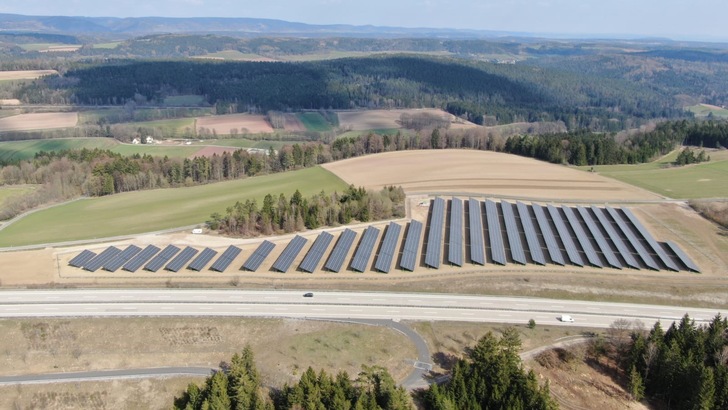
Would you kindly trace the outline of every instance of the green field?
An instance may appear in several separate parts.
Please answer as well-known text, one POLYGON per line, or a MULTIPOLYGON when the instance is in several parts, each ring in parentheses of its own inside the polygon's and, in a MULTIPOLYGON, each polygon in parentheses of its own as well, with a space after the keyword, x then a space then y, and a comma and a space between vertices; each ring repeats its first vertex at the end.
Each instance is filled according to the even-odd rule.
POLYGON ((276 150, 280 149, 283 145, 292 145, 300 141, 272 140, 254 140, 238 138, 234 139, 204 140, 203 145, 208 145, 243 148, 252 148, 265 149, 272 148, 276 150))
MULTIPOLYGON (((677 167, 671 166, 680 151, 676 150, 666 156, 651 163, 632 165, 595 166, 594 171, 602 175, 616 179, 648 190, 670 198, 688 199, 728 197, 728 161, 724 152, 709 153, 711 161, 706 163, 677 167)), ((590 167, 579 167, 587 171, 590 167)))
POLYGON ((687 110, 692 112, 698 117, 706 117, 711 114, 717 118, 728 118, 728 110, 721 108, 716 108, 699 104, 687 107, 686 108, 687 110))
POLYGON ((204 104, 205 100, 204 96, 196 95, 181 95, 177 96, 171 96, 164 98, 164 106, 176 106, 193 107, 200 106, 204 104))
POLYGON ((328 121, 318 112, 308 112, 304 113, 299 113, 298 116, 299 119, 304 125, 308 131, 320 132, 324 132, 331 131, 332 128, 328 121))
POLYGON ((98 49, 113 49, 118 48, 118 46, 122 43, 120 40, 116 42, 99 43, 93 44, 93 48, 98 49))
POLYGON ((4 161, 32 159, 37 152, 44 151, 48 152, 72 149, 80 149, 84 148, 91 149, 97 148, 102 149, 113 149, 119 145, 118 141, 107 138, 84 138, 80 139, 58 139, 32 140, 0 142, 0 160, 4 161))
POLYGON ((341 138, 358 137, 363 135, 367 135, 371 133, 382 135, 388 135, 392 136, 397 134, 399 132, 404 135, 413 132, 405 129, 399 129, 393 128, 391 129, 383 129, 361 130, 356 130, 348 131, 338 135, 337 138, 341 138))
POLYGON ((48 50, 55 47, 69 47, 79 48, 83 46, 79 44, 48 43, 30 43, 26 44, 21 44, 18 46, 27 51, 41 51, 48 50))
POLYGON ((145 121, 124 123, 116 124, 136 128, 153 128, 164 134, 164 136, 172 138, 177 137, 181 137, 189 133, 191 135, 195 128, 195 118, 178 118, 176 119, 145 121))
POLYGON ((196 152, 200 150, 201 146, 174 145, 172 146, 165 145, 129 144, 119 144, 110 151, 126 156, 137 154, 142 155, 147 154, 153 156, 175 158, 184 158, 192 156, 196 152))
POLYGON ((264 196, 269 193, 276 195, 283 193, 288 197, 298 188, 305 197, 320 192, 343 191, 348 185, 336 176, 320 167, 314 167, 301 170, 187 188, 164 189, 126 193, 105 197, 81 200, 60 206, 33 213, 0 231, 0 246, 4 247, 99 238, 147 232, 197 224, 207 221, 213 212, 223 212, 237 201, 256 199, 260 205, 264 196))

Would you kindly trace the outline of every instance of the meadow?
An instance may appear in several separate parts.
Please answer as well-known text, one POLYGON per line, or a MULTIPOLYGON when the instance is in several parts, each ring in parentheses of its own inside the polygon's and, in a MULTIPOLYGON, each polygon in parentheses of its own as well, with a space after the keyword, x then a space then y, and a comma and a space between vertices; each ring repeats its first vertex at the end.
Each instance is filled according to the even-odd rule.
POLYGON ((705 104, 698 104, 693 106, 687 107, 688 111, 692 112, 698 117, 706 117, 711 114, 713 117, 722 118, 728 118, 728 109, 722 108, 717 106, 705 104))
POLYGON ((97 198, 84 199, 31 214, 0 231, 0 246, 4 247, 110 237, 162 230, 205 223, 213 212, 222 212, 236 202, 255 199, 260 204, 266 194, 276 195, 283 193, 289 198, 297 188, 305 197, 320 192, 343 191, 348 185, 333 174, 319 167, 194 187, 132 192, 97 198))
POLYGON ((74 139, 55 139, 0 142, 0 161, 11 161, 32 159, 39 151, 56 151, 78 149, 98 149, 109 150, 123 155, 146 154, 157 156, 180 157, 188 157, 200 149, 200 147, 179 145, 142 145, 122 144, 116 140, 109 138, 76 138, 74 139))
POLYGON ((320 132, 324 132, 331 131, 332 127, 324 117, 320 113, 316 112, 307 112, 298 114, 298 119, 304 124, 305 128, 309 131, 320 132))

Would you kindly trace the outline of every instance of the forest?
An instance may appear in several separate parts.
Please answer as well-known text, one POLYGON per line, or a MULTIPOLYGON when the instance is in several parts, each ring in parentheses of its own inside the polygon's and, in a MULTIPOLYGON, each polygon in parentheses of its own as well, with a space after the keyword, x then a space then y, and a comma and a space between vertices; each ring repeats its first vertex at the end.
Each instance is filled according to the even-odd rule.
POLYGON ((309 368, 302 374, 298 383, 277 388, 264 388, 255 364, 252 350, 246 346, 241 355, 236 353, 225 367, 208 378, 202 387, 190 384, 185 392, 174 400, 174 408, 182 410, 214 409, 259 410, 289 409, 324 410, 330 409, 345 410, 410 410, 421 408, 430 410, 469 409, 473 410, 504 409, 552 410, 559 407, 550 396, 548 385, 539 385, 534 372, 525 370, 518 355, 521 343, 518 331, 513 328, 506 328, 500 338, 489 332, 477 341, 475 346, 467 350, 457 362, 449 380, 416 393, 412 396, 396 384, 387 370, 377 365, 363 366, 361 371, 353 381, 345 371, 335 375, 309 368), (421 405, 415 408, 415 400, 421 405))

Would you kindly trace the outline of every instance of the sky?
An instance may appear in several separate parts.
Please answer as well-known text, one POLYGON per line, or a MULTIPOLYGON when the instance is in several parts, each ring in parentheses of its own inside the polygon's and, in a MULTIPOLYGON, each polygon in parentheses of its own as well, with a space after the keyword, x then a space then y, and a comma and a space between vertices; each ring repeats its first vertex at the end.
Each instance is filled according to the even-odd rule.
POLYGON ((167 17, 242 17, 267 18, 314 24, 339 24, 491 30, 545 34, 650 37, 693 40, 728 40, 728 1, 724 0, 293 0, 126 0, 113 1, 92 0, 0 0, 0 13, 9 13, 33 15, 52 15, 122 17, 162 16, 167 17))

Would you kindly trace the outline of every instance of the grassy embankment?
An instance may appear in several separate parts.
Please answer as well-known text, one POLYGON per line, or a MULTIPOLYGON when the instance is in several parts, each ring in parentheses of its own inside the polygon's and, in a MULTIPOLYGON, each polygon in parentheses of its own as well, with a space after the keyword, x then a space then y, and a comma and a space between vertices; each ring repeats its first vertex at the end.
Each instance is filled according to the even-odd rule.
POLYGON ((0 246, 4 247, 109 237, 155 231, 203 223, 215 212, 222 212, 237 201, 256 199, 260 205, 266 193, 276 195, 283 193, 289 198, 297 188, 305 197, 322 191, 331 192, 335 190, 342 191, 348 185, 336 176, 320 167, 314 167, 301 170, 193 187, 132 192, 77 201, 31 214, 0 231, 0 246))

